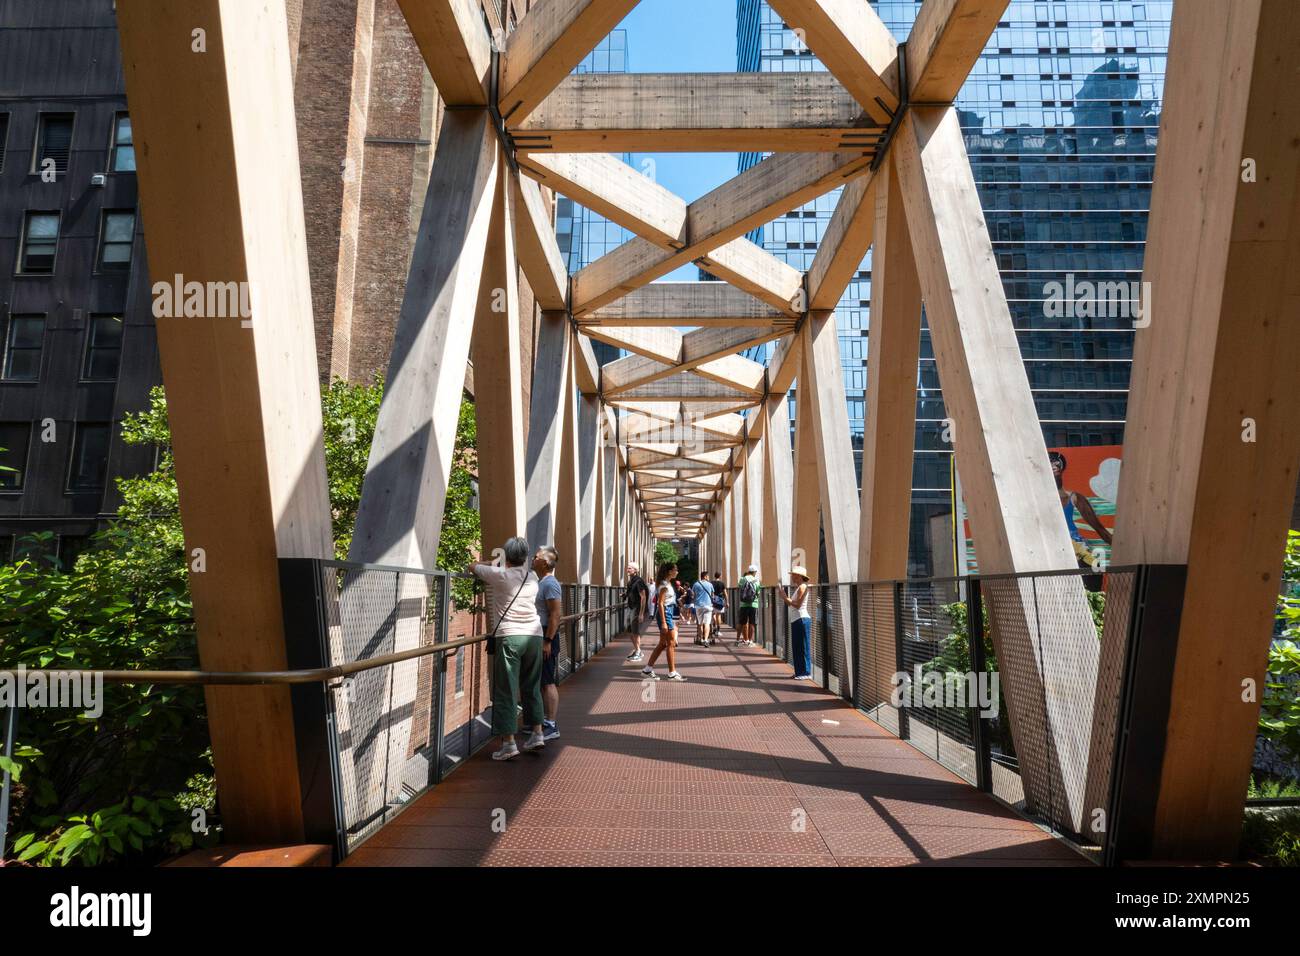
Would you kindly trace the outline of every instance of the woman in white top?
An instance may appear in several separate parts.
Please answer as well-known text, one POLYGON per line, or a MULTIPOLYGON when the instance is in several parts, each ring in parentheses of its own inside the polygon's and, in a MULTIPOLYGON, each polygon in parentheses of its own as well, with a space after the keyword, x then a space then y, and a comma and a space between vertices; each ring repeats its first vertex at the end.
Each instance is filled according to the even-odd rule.
POLYGON ((795 609, 799 614, 791 623, 791 645, 795 680, 811 680, 811 617, 808 606, 809 593, 807 572, 803 566, 796 566, 791 569, 791 577, 794 588, 793 594, 781 593, 782 600, 790 607, 795 609))
POLYGON ((678 572, 676 564, 671 562, 661 565, 657 576, 655 614, 659 629, 660 636, 658 644, 641 673, 650 679, 659 680, 652 667, 662 652, 666 654, 669 668, 668 679, 676 681, 686 680, 677 670, 675 664, 675 651, 677 638, 676 613, 676 596, 673 582, 678 572))
POLYGON ((533 729, 523 747, 526 751, 544 747, 543 722, 544 717, 541 687, 542 663, 542 626, 536 608, 538 577, 527 565, 529 546, 524 538, 512 537, 504 545, 505 567, 479 563, 469 565, 469 570, 486 584, 489 610, 489 635, 495 631, 495 652, 493 656, 492 732, 500 737, 500 748, 491 755, 493 760, 508 760, 520 754, 515 740, 519 719, 515 700, 522 702, 524 723, 533 729))

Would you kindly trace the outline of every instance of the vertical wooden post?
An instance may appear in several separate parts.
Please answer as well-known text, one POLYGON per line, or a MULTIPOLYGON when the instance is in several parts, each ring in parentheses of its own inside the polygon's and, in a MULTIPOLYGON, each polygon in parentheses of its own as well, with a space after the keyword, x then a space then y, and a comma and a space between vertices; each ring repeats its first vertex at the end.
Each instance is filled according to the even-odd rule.
MULTIPOLYGON (((119 3, 117 17, 139 166, 138 178, 152 274, 182 283, 247 284, 250 315, 159 316, 157 328, 197 628, 200 665, 207 670, 281 670, 287 665, 277 558, 331 556, 330 523, 287 27, 283 3, 246 8, 213 0, 119 3), (207 52, 192 50, 192 30, 203 29, 207 52)), ((304 837, 300 779, 288 688, 212 688, 206 690, 207 713, 227 837, 232 842, 299 842, 304 837)))
POLYGON ((766 416, 763 461, 765 471, 764 522, 768 533, 764 537, 763 560, 764 582, 770 584, 787 583, 791 563, 791 513, 794 507, 793 466, 787 398, 785 394, 769 395, 760 410, 766 416))
POLYGON ((806 351, 801 348, 799 380, 796 395, 795 446, 793 468, 793 522, 791 546, 791 565, 803 563, 814 583, 819 580, 820 525, 821 521, 821 484, 818 476, 819 464, 813 421, 812 380, 805 367, 806 351))
POLYGON ((532 546, 555 543, 556 506, 560 475, 564 427, 564 400, 573 400, 567 384, 570 363, 570 326, 565 313, 543 311, 540 323, 535 353, 526 460, 526 500, 527 538, 532 546))
POLYGON ((1173 20, 1144 275, 1148 311, 1138 324, 1115 536, 1115 562, 1187 565, 1187 574, 1169 690, 1168 722, 1146 737, 1159 768, 1149 851, 1157 859, 1227 859, 1236 856, 1279 584, 1278 574, 1300 462, 1296 369, 1300 362, 1300 101, 1296 97, 1300 18, 1289 0, 1244 0, 1230 4, 1179 0, 1173 20))
POLYGON ((600 503, 600 399, 598 395, 578 394, 577 427, 575 437, 577 445, 577 478, 579 497, 578 581, 585 584, 593 582, 593 569, 596 564, 594 552, 599 546, 597 535, 599 529, 597 516, 603 509, 600 503))

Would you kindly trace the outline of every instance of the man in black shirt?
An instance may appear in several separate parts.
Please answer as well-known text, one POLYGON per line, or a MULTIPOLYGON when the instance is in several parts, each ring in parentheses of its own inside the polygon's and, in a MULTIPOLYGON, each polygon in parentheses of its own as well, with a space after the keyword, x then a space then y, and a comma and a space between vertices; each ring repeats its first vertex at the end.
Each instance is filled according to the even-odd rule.
POLYGON ((640 646, 642 625, 647 616, 647 603, 649 590, 644 580, 639 574, 639 567, 634 563, 629 562, 626 568, 627 584, 625 592, 626 605, 631 612, 633 619, 629 629, 631 633, 632 651, 626 658, 629 662, 640 662, 643 657, 640 646))

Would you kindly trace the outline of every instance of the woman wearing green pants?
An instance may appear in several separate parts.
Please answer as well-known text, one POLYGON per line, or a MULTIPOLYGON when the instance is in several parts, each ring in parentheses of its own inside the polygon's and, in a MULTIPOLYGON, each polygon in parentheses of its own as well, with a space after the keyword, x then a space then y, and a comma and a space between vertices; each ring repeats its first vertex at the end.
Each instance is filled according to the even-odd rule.
POLYGON ((542 626, 535 606, 539 579, 527 565, 529 546, 525 539, 513 536, 504 545, 505 566, 501 567, 480 563, 471 565, 469 570, 486 584, 491 629, 495 627, 496 647, 493 657, 492 732, 500 737, 500 748, 491 755, 493 760, 508 760, 518 756, 520 749, 514 740, 519 718, 515 701, 519 700, 523 708, 523 721, 532 731, 522 749, 535 750, 544 747, 541 681, 542 667, 542 626))

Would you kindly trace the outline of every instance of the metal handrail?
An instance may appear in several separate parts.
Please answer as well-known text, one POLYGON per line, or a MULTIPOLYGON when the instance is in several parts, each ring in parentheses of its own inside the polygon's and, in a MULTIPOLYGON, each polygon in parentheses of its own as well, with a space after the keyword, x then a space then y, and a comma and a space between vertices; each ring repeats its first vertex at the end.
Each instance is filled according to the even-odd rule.
MULTIPOLYGON (((134 670, 98 670, 93 668, 23 669, 22 675, 42 675, 50 678, 71 677, 95 674, 105 683, 126 684, 222 685, 264 686, 318 683, 342 679, 357 673, 462 647, 486 642, 489 635, 483 634, 379 656, 367 660, 321 668, 274 671, 226 672, 191 670, 168 670, 156 671, 134 670)), ((563 625, 623 607, 622 603, 610 603, 589 611, 566 615, 559 619, 563 625)), ((0 676, 18 677, 20 671, 0 668, 0 676)))

